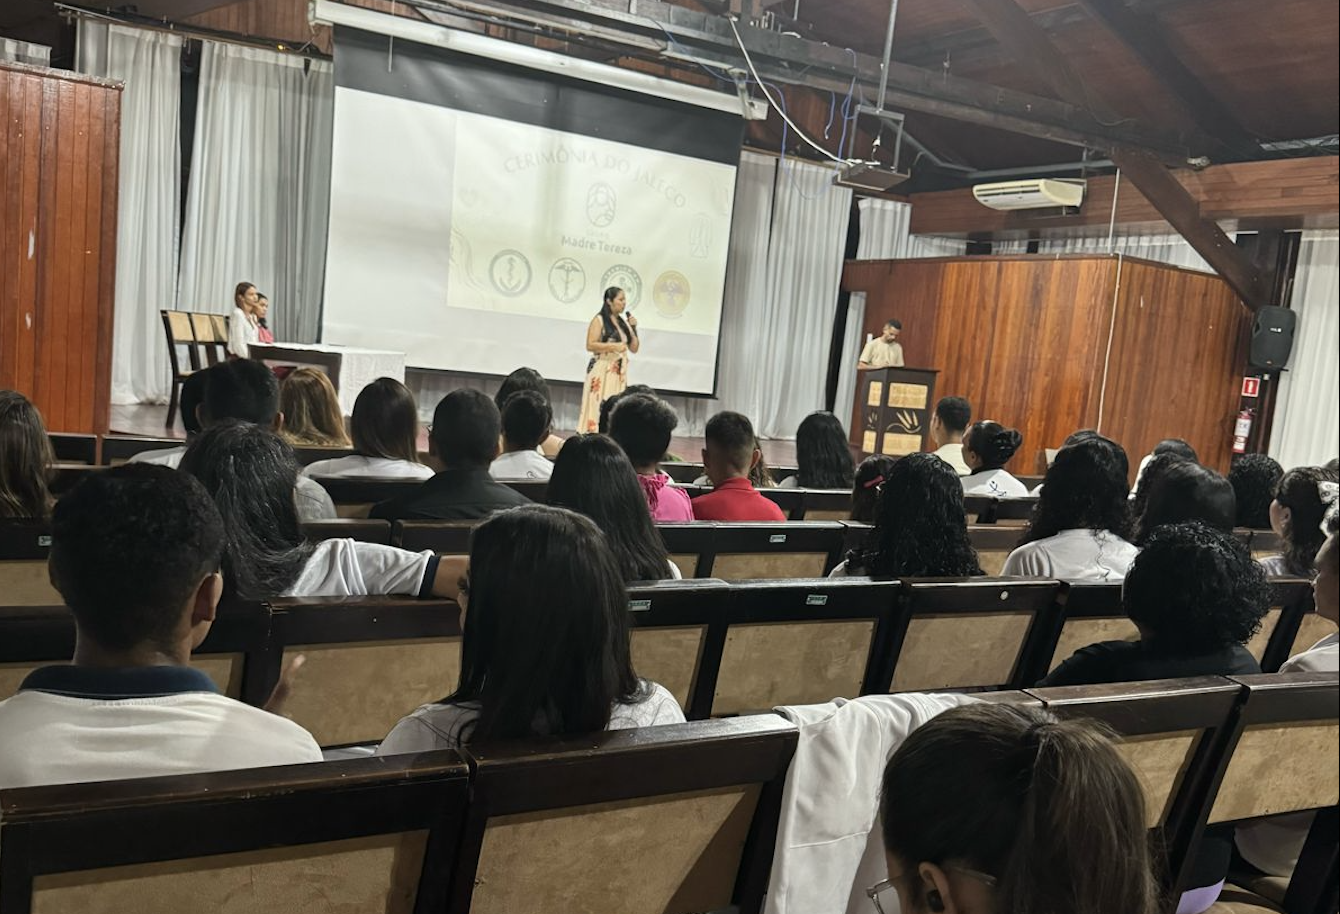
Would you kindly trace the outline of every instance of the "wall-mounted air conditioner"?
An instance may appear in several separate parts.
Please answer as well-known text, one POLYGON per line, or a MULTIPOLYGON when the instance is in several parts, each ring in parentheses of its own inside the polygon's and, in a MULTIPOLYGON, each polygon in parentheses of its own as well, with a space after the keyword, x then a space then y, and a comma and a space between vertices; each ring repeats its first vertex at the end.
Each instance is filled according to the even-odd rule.
POLYGON ((1087 182, 1082 179, 1030 179, 1024 180, 977 185, 972 188, 975 199, 985 206, 999 210, 1011 210, 1049 208, 1078 208, 1083 202, 1087 182))

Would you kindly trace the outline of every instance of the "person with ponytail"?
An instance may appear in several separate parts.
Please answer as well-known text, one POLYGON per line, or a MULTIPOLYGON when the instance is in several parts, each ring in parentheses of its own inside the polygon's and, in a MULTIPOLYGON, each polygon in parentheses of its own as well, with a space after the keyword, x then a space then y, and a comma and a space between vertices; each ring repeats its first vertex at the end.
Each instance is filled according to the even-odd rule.
POLYGON ((1046 711, 1028 707, 976 703, 946 710, 909 734, 889 760, 883 774, 880 813, 888 879, 866 890, 877 912, 891 914, 1158 914, 1160 907, 1149 847, 1143 792, 1135 775, 1099 725, 1079 720, 1062 721, 1046 711))
POLYGON ((605 289, 601 310, 588 325, 586 348, 591 355, 588 365, 577 432, 582 433, 597 433, 601 406, 604 400, 623 391, 628 386, 628 355, 639 351, 640 345, 636 318, 631 315, 624 317, 627 306, 626 295, 623 289, 615 287, 605 289))
POLYGON ((1026 486, 1003 468, 1011 460, 1022 444, 1022 434, 1015 429, 1005 427, 995 421, 979 421, 971 426, 963 438, 962 447, 963 458, 970 470, 969 475, 961 477, 964 495, 982 495, 1000 498, 1025 497, 1029 494, 1026 486))
POLYGON ((1315 574, 1314 562, 1325 539, 1322 525, 1324 516, 1338 501, 1340 473, 1320 467, 1299 467, 1286 472, 1277 483, 1268 511, 1271 528, 1280 538, 1284 554, 1268 556, 1259 561, 1268 576, 1300 576, 1312 578, 1315 574))

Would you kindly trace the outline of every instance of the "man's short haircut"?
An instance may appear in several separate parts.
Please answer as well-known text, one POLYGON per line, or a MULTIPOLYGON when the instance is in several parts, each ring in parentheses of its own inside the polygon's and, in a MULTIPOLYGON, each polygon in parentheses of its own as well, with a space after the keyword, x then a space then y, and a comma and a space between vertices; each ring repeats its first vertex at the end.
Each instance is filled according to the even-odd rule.
POLYGON ((940 399, 935 408, 935 413, 947 430, 956 434, 962 434, 968 427, 971 421, 971 406, 968 400, 962 397, 948 396, 940 399))
POLYGON ((75 617, 79 632, 107 650, 127 650, 144 643, 169 644, 185 606, 205 576, 219 570, 224 548, 224 528, 215 504, 201 484, 190 475, 166 467, 147 464, 129 464, 90 474, 57 502, 53 515, 49 568, 52 580, 75 617))
POLYGON ((506 400, 502 409, 501 420, 504 439, 509 447, 524 450, 536 449, 548 436, 552 422, 552 410, 547 400, 539 392, 532 390, 522 390, 513 394, 506 400))
POLYGON ((279 384, 272 370, 259 361, 247 359, 235 359, 207 368, 203 402, 205 425, 232 418, 261 425, 272 425, 279 409, 279 384))
POLYGON ((611 414, 609 421, 609 435, 619 444, 635 467, 644 467, 661 461, 668 450, 672 433, 678 424, 678 418, 671 405, 656 397, 643 394, 632 394, 621 399, 611 414))
POLYGON ((439 457, 447 467, 483 467, 488 465, 494 457, 501 432, 501 420, 499 410, 491 398, 477 390, 459 389, 445 395, 435 408, 431 438, 439 457))
POLYGON ((633 384, 623 390, 608 397, 600 405, 597 430, 600 434, 608 434, 610 417, 613 410, 623 398, 638 394, 652 396, 657 396, 655 389, 645 384, 633 384))
POLYGON ((707 443, 729 460, 734 468, 746 470, 750 467, 753 452, 757 446, 757 438, 751 423, 747 417, 737 412, 723 411, 710 418, 706 425, 705 436, 707 443))
POLYGON ((884 326, 887 327, 891 327, 898 330, 902 330, 902 325, 900 320, 896 319, 889 319, 884 326))

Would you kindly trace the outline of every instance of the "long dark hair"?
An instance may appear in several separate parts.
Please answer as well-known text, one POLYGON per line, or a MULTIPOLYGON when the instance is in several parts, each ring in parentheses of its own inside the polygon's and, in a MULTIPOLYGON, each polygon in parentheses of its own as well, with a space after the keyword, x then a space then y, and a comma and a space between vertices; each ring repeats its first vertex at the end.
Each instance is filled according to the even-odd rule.
POLYGON ((1226 533, 1233 529, 1236 517, 1236 497, 1233 489, 1226 479, 1215 471, 1199 464, 1181 460, 1157 476, 1149 487, 1143 513, 1139 518, 1136 543, 1143 546, 1158 526, 1198 521, 1226 533))
POLYGON ((881 485, 885 482, 897 461, 893 457, 886 455, 872 455, 861 462, 855 471, 850 519, 855 522, 873 523, 876 515, 876 508, 881 485))
MULTIPOLYGON (((1181 454, 1171 451, 1167 451, 1152 456, 1137 476, 1135 493, 1131 499, 1131 513, 1139 528, 1146 512, 1151 492, 1159 479, 1175 466, 1192 461, 1181 454)), ((1141 536, 1137 531, 1137 537, 1141 536)))
POLYGON ((351 435, 354 450, 361 456, 419 462, 417 445, 419 426, 417 405, 412 393, 400 382, 390 377, 381 377, 366 385, 356 398, 351 419, 351 435))
POLYGON ((332 382, 323 370, 312 367, 299 367, 288 374, 280 385, 280 411, 285 417, 281 436, 296 446, 347 447, 351 443, 346 430, 339 399, 332 382))
POLYGON ((878 501, 874 525, 864 544, 848 554, 849 569, 854 573, 863 572, 872 576, 974 576, 983 574, 976 553, 969 540, 961 484, 957 473, 944 461, 932 454, 916 453, 899 459, 885 480, 878 501))
POLYGON ((604 291, 600 316, 604 330, 603 336, 608 339, 619 335, 624 343, 631 343, 633 334, 631 329, 622 315, 615 315, 612 310, 611 303, 623 289, 611 286, 604 291))
POLYGON ((851 488, 854 480, 854 466, 849 446, 840 421, 830 412, 818 411, 810 414, 801 422, 797 430, 796 447, 798 471, 797 475, 800 486, 806 488, 831 489, 851 488))
POLYGON ((1128 541, 1134 534, 1129 502, 1129 462, 1124 449, 1114 441, 1097 435, 1084 438, 1062 448, 1047 471, 1031 524, 1020 540, 1020 545, 1049 537, 1070 529, 1106 530, 1128 541))
POLYGON ((1149 850, 1144 795, 1136 776, 1112 744, 1108 731, 1093 722, 1060 719, 1041 709, 1010 705, 977 704, 950 709, 912 732, 885 767, 880 804, 884 845, 910 875, 904 885, 922 910, 931 908, 916 873, 920 864, 967 867, 995 878, 994 910, 1035 914, 1156 914, 1160 903, 1149 850))
POLYGON ((1316 556, 1326 538, 1320 526, 1328 504, 1322 500, 1320 493, 1321 483, 1328 482, 1335 483, 1340 473, 1320 467, 1299 467, 1285 473, 1276 487, 1274 500, 1291 511, 1291 516, 1284 522, 1281 534, 1285 564, 1291 574, 1309 577, 1313 575, 1316 556))
POLYGON ((548 504, 570 509, 588 517, 604 532, 622 578, 626 581, 659 580, 670 577, 668 552, 652 521, 646 499, 632 464, 617 443, 605 435, 587 434, 569 437, 559 451, 547 489, 548 504))
POLYGON ((500 512, 477 527, 472 535, 459 686, 444 703, 478 702, 481 714, 460 737, 461 741, 520 738, 542 733, 565 734, 596 732, 607 728, 614 703, 630 704, 644 699, 648 688, 636 675, 631 662, 627 593, 605 535, 588 519, 568 510, 543 506, 527 506, 500 512))
POLYGON ((302 532, 293 495, 299 468, 292 448, 269 429, 237 420, 225 420, 206 429, 186 450, 179 469, 197 478, 214 500, 224 523, 226 542, 224 565, 225 596, 233 594, 243 599, 262 600, 286 593, 298 578, 314 550, 302 532))
POLYGON ((53 501, 47 485, 54 458, 53 450, 39 411, 24 395, 10 390, 0 390, 0 518, 45 519, 50 515, 53 501))
POLYGON ((966 432, 963 441, 963 447, 979 456, 984 464, 974 472, 982 472, 1001 468, 1013 458, 1023 441, 1022 434, 1015 429, 1004 427, 999 423, 987 420, 974 423, 966 432))

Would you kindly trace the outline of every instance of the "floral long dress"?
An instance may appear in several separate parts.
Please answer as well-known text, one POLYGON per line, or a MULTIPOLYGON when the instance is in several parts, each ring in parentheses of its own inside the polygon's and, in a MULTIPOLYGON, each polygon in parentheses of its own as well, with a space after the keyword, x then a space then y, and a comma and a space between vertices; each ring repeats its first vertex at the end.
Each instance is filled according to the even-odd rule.
MULTIPOLYGON (((577 429, 579 433, 597 433, 601 404, 607 399, 625 390, 628 384, 628 351, 621 353, 610 352, 595 354, 589 361, 585 380, 581 410, 577 429)), ((608 329, 602 330, 600 343, 627 342, 616 326, 612 335, 608 329)))

